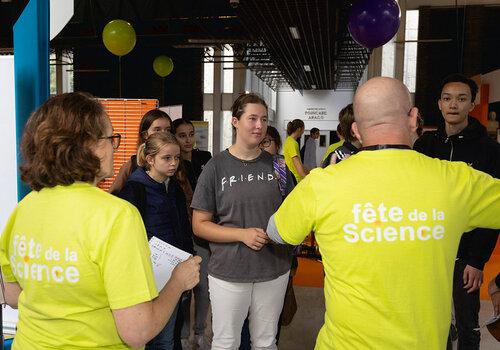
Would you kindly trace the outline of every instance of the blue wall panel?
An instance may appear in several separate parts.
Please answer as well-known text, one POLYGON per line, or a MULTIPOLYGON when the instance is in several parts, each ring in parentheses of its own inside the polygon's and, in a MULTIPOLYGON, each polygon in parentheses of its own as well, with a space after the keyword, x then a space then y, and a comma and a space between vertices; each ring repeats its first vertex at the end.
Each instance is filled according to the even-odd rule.
MULTIPOLYGON (((49 0, 30 0, 23 12, 15 24, 13 29, 14 37, 14 57, 16 108, 16 133, 18 160, 18 164, 21 164, 20 151, 19 146, 24 127, 29 115, 49 97, 49 0)), ((22 182, 18 174, 18 196, 20 201, 30 190, 28 186, 22 182)))

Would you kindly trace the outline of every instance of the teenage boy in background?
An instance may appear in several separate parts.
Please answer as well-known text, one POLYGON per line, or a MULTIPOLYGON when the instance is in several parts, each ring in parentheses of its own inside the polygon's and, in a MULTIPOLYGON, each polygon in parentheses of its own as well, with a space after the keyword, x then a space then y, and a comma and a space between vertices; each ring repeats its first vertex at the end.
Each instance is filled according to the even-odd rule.
MULTIPOLYGON (((445 160, 464 162, 475 169, 485 172, 496 178, 500 178, 500 147, 498 143, 488 137, 486 128, 468 114, 472 111, 478 88, 474 81, 460 74, 453 74, 444 79, 441 86, 438 104, 445 123, 434 132, 426 132, 415 142, 414 149, 428 156, 445 160)), ((458 350, 470 350, 479 349, 480 337, 478 318, 480 303, 479 289, 483 281, 483 269, 493 250, 498 236, 498 230, 479 228, 463 234, 459 246, 455 266, 453 284, 453 298, 458 339, 458 350)))

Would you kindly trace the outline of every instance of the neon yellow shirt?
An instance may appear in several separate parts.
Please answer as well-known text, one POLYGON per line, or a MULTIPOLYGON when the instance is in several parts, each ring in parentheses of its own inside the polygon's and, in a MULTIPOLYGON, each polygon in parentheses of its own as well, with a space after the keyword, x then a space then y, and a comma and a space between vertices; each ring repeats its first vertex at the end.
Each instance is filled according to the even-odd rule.
POLYGON ((295 177, 298 183, 303 179, 299 174, 293 162, 293 157, 297 157, 301 160, 300 152, 298 143, 293 137, 289 136, 285 139, 283 149, 283 153, 285 158, 285 162, 288 168, 295 177))
POLYGON ((282 239, 291 244, 300 244, 309 232, 314 231, 322 255, 325 273, 325 297, 326 305, 325 322, 317 338, 316 349, 405 349, 445 350, 450 323, 452 284, 454 262, 461 234, 476 227, 500 228, 500 181, 459 162, 448 162, 430 158, 410 150, 382 150, 378 151, 363 151, 332 167, 314 170, 289 195, 275 215, 275 222, 282 239))
POLYGON ((341 140, 337 142, 332 144, 328 147, 322 160, 322 164, 328 156, 328 155, 334 151, 338 148, 342 146, 344 142, 344 140, 341 140))
POLYGON ((137 209, 127 202, 86 183, 77 183, 69 186, 57 186, 28 194, 18 205, 11 216, 1 238, 0 245, 0 259, 5 279, 10 282, 18 282, 22 289, 19 299, 19 319, 13 349, 130 349, 119 337, 111 310, 124 308, 151 300, 157 296, 150 259, 150 252, 144 227, 137 209))

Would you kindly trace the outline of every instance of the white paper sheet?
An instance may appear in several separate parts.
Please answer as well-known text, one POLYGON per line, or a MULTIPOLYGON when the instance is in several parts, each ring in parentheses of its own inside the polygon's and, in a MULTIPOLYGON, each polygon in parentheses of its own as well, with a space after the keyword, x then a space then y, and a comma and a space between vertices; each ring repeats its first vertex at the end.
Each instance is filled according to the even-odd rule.
POLYGON ((0 307, 2 307, 3 325, 3 333, 6 334, 11 335, 15 335, 16 331, 16 327, 18 320, 18 311, 17 309, 13 309, 7 305, 3 305, 5 306, 1 306, 0 307))
POLYGON ((170 278, 173 270, 179 263, 188 259, 192 255, 171 245, 156 237, 152 237, 149 242, 151 253, 151 258, 156 286, 159 292, 162 289, 170 278))

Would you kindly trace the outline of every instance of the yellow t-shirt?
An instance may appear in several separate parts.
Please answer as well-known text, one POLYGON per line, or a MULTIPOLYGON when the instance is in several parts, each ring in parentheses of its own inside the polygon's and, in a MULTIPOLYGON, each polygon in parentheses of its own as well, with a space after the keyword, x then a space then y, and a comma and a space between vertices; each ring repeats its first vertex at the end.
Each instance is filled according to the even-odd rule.
POLYGON ((325 273, 325 298, 326 304, 325 323, 317 337, 316 350, 335 349, 414 349, 441 350, 445 348, 450 324, 452 281, 455 258, 461 234, 477 227, 500 228, 500 181, 459 162, 448 162, 430 158, 410 150, 382 150, 378 151, 363 151, 332 167, 315 170, 302 181, 286 199, 275 215, 275 223, 283 239, 290 244, 300 244, 309 232, 314 231, 322 255, 325 273))
POLYGON ((297 157, 301 160, 300 152, 298 143, 293 137, 289 136, 285 139, 283 149, 283 153, 285 158, 285 162, 288 168, 295 177, 298 183, 303 179, 299 174, 293 162, 293 157, 297 157))
POLYGON ((19 299, 19 319, 13 349, 129 349, 119 337, 111 310, 124 308, 151 300, 158 295, 155 285, 150 258, 150 252, 144 227, 137 209, 127 202, 86 183, 76 183, 69 186, 57 186, 28 194, 17 206, 9 220, 0 240, 0 261, 6 281, 19 283, 22 289, 19 299))
POLYGON ((341 140, 337 142, 333 144, 332 144, 328 147, 322 160, 322 164, 323 163, 330 153, 334 152, 335 150, 343 145, 344 141, 345 140, 341 140))

